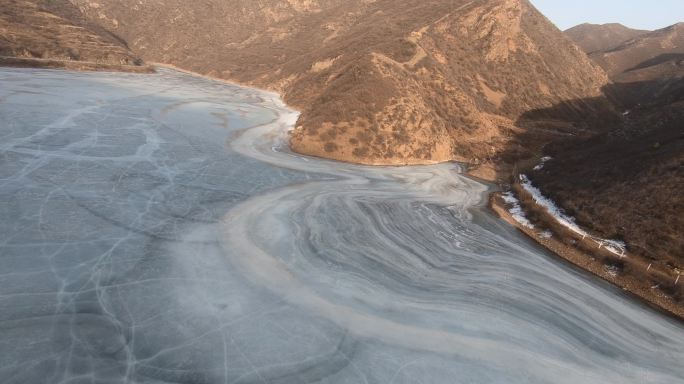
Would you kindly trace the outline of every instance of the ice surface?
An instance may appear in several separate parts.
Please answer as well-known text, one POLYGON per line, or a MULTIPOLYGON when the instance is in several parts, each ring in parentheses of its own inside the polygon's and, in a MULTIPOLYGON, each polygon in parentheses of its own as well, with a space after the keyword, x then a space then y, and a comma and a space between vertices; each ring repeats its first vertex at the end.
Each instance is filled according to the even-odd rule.
POLYGON ((486 187, 460 175, 456 165, 374 169, 291 155, 283 145, 283 134, 297 115, 284 109, 274 95, 163 70, 158 75, 141 75, 0 69, 0 383, 679 383, 684 375, 684 328, 630 299, 620 291, 563 265, 487 213, 482 203, 486 187))

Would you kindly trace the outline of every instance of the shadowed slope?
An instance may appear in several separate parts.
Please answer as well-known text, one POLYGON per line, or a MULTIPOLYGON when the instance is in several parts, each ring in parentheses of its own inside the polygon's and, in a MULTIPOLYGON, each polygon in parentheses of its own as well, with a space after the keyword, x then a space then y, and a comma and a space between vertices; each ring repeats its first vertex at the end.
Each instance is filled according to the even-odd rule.
MULTIPOLYGON (((591 137, 558 140, 546 147, 545 153, 555 158, 530 175, 541 189, 577 218, 581 225, 606 238, 614 238, 626 241, 630 253, 671 269, 684 267, 683 240, 684 222, 681 214, 684 207, 681 190, 684 179, 684 58, 683 23, 645 34, 604 52, 596 52, 589 55, 610 72, 614 83, 604 89, 624 111, 621 121, 614 122, 608 132, 591 137)), ((540 110, 533 114, 549 114, 551 110, 540 110)))
MULTIPOLYGON (((545 154, 554 158, 539 169, 529 173, 536 184, 577 219, 579 224, 606 238, 625 240, 630 253, 660 264, 680 268, 684 267, 684 238, 682 234, 684 230, 684 201, 681 187, 684 183, 684 100, 684 81, 680 81, 678 91, 656 100, 652 104, 636 107, 610 132, 589 138, 557 141, 546 148, 545 154)), ((651 84, 638 84, 639 89, 654 88, 651 84)), ((616 84, 614 93, 619 93, 620 84, 616 84)))

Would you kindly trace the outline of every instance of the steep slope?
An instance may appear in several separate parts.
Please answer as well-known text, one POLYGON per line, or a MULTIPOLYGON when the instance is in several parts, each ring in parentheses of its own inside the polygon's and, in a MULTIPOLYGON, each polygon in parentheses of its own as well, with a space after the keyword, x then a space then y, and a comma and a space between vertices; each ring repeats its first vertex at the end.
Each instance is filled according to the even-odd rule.
POLYGON ((9 62, 20 63, 24 60, 35 59, 46 61, 50 60, 54 61, 85 62, 116 65, 126 65, 141 64, 136 56, 127 48, 123 42, 99 27, 88 22, 76 7, 67 0, 2 0, 0 7, 0 55, 9 62))
POLYGON ((590 56, 611 73, 613 84, 606 87, 606 92, 626 111, 621 121, 608 132, 589 138, 558 141, 546 147, 545 154, 555 158, 542 168, 530 173, 534 181, 560 204, 584 226, 605 237, 625 240, 631 253, 667 267, 684 269, 684 199, 681 190, 684 183, 684 46, 683 36, 684 24, 679 24, 646 34, 603 52, 594 52, 590 56))
POLYGON ((632 29, 618 23, 600 24, 593 24, 585 23, 566 30, 565 34, 571 38, 578 46, 588 53, 612 49, 625 42, 643 35, 650 31, 632 29))
MULTIPOLYGON (((132 48, 147 60, 168 63, 197 72, 280 91, 288 103, 303 111, 292 138, 292 147, 301 153, 362 163, 383 164, 425 163, 456 159, 474 163, 497 162, 504 151, 514 145, 525 129, 538 129, 531 123, 522 129, 513 123, 526 111, 564 103, 561 114, 568 120, 589 118, 573 100, 601 97, 601 89, 608 77, 526 0, 298 0, 233 1, 203 0, 189 3, 181 0, 132 1, 72 0, 85 14, 126 39, 132 48)), ((576 130, 570 125, 560 125, 546 132, 576 130)), ((517 146, 523 154, 534 144, 525 142, 517 146)), ((593 109, 597 113, 606 113, 607 104, 593 109)))
POLYGON ((659 263, 684 269, 684 195, 681 190, 684 183, 684 92, 680 92, 674 102, 661 105, 642 106, 635 109, 617 130, 588 139, 557 142, 547 147, 545 154, 554 158, 540 170, 530 172, 534 182, 578 220, 580 224, 605 238, 620 239, 626 242, 631 253, 659 263))

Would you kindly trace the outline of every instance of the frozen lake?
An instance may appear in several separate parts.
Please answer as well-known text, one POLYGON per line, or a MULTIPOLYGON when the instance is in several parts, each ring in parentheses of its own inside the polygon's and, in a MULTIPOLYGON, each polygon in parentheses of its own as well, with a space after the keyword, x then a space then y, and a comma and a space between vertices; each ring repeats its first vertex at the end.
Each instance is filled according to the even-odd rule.
POLYGON ((484 203, 487 187, 460 175, 457 165, 393 168, 363 167, 292 155, 283 144, 285 130, 295 117, 271 94, 165 70, 155 75, 110 74, 0 68, 0 384, 165 383, 684 383, 684 327, 628 298, 623 292, 561 263, 487 213, 484 203))

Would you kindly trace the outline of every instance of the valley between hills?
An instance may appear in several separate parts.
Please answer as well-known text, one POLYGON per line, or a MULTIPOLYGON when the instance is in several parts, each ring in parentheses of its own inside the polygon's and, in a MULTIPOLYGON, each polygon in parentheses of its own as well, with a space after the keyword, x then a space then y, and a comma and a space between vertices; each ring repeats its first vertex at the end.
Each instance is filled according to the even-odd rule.
POLYGON ((495 209, 535 240, 574 263, 679 316, 684 316, 684 281, 677 280, 684 267, 684 65, 684 23, 654 31, 634 30, 618 24, 581 25, 562 33, 527 0, 325 0, 203 1, 4 0, 0 13, 0 65, 149 72, 148 63, 162 63, 207 76, 278 92, 287 104, 301 112, 289 139, 293 151, 306 155, 367 165, 418 165, 454 161, 466 164, 471 175, 513 191, 514 200, 494 197, 495 209), (573 231, 556 220, 525 187, 520 175, 558 206, 583 232, 573 231), (587 235, 619 244, 617 254, 584 242, 587 235), (510 212, 516 205, 531 227, 521 224, 510 212))

